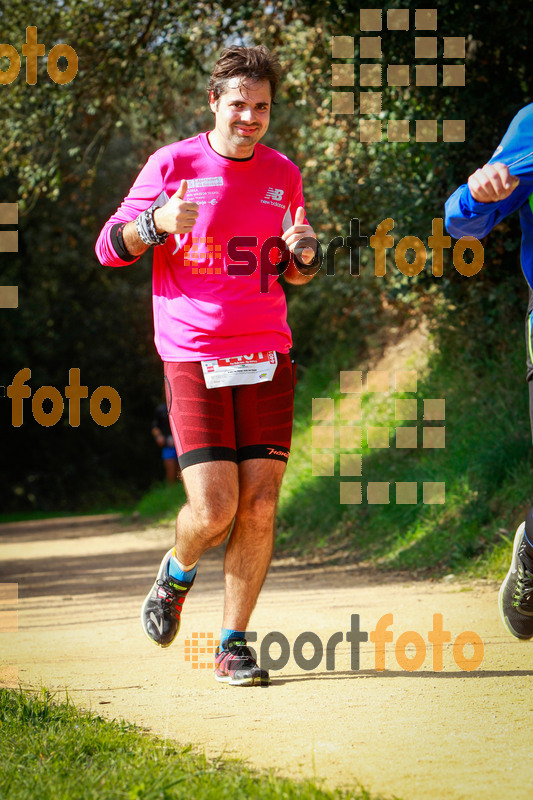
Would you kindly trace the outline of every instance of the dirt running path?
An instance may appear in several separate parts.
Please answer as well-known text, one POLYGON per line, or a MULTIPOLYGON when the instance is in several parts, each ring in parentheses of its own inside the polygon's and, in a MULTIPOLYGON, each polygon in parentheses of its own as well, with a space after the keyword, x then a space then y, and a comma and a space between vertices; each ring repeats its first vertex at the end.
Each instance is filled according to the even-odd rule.
MULTIPOLYGON (((325 644, 333 633, 349 631, 351 614, 360 614, 361 630, 372 631, 383 614, 394 613, 394 642, 386 647, 386 672, 376 672, 374 643, 362 642, 360 670, 352 670, 346 635, 336 648, 335 670, 327 670, 325 656, 313 672, 299 668, 292 654, 285 668, 275 672, 271 688, 235 688, 215 683, 210 669, 194 668, 185 658, 185 643, 194 633, 219 633, 222 598, 222 565, 220 552, 204 557, 195 587, 187 601, 180 638, 167 650, 159 650, 146 639, 139 622, 140 607, 162 555, 173 539, 170 528, 126 532, 113 520, 95 517, 86 522, 60 520, 0 526, 0 682, 65 690, 79 704, 108 717, 121 717, 146 727, 159 736, 198 744, 210 755, 237 755, 255 766, 274 768, 282 775, 324 778, 327 786, 361 783, 372 791, 412 800, 431 797, 440 800, 529 798, 531 793, 527 779, 533 716, 533 642, 518 642, 506 634, 497 614, 497 586, 483 583, 419 582, 348 567, 319 568, 290 562, 274 562, 252 622, 260 643, 269 631, 282 631, 292 646, 299 632, 314 631, 325 644), (483 639, 485 651, 481 667, 472 673, 460 670, 453 659, 452 644, 444 645, 444 670, 434 672, 428 636, 434 613, 442 613, 445 627, 455 637, 464 630, 473 630, 483 639), (396 660, 394 647, 400 633, 409 630, 419 632, 428 646, 424 666, 415 672, 402 671, 396 660), (18 584, 19 599, 16 607, 9 584, 18 584), (18 607, 18 633, 13 628, 18 607)), ((308 644, 302 653, 309 659, 313 648, 308 644)), ((210 655, 199 654, 199 663, 210 661, 210 655)), ((474 648, 466 646, 465 657, 471 657, 474 648)))

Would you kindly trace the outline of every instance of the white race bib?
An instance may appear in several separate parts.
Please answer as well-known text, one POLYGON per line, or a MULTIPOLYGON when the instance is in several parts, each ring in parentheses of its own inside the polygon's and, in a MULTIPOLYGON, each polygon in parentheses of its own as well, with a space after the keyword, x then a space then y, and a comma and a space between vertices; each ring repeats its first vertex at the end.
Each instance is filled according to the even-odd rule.
POLYGON ((277 355, 275 351, 266 351, 258 353, 206 361, 201 361, 205 382, 207 388, 214 388, 226 386, 248 385, 272 380, 277 366, 277 355))

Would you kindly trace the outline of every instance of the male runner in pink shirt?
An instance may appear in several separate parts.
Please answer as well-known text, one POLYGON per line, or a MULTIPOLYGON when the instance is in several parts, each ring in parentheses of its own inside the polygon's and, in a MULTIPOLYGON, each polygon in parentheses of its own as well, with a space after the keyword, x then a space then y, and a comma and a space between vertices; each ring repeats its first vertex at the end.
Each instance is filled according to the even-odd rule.
POLYGON ((268 129, 271 106, 280 77, 279 61, 264 47, 228 47, 216 64, 209 83, 209 103, 216 119, 213 131, 160 148, 149 159, 119 209, 103 227, 95 249, 102 265, 127 266, 153 245, 153 299, 155 343, 164 364, 170 422, 188 499, 177 515, 175 547, 164 556, 156 580, 143 605, 141 617, 146 635, 159 646, 168 647, 179 632, 182 605, 195 577, 199 556, 229 537, 224 561, 225 598, 220 650, 216 657, 215 679, 235 685, 265 684, 270 676, 257 665, 246 645, 246 629, 269 566, 273 545, 275 515, 279 491, 289 452, 292 428, 294 376, 288 351, 293 341, 287 324, 285 295, 278 281, 280 270, 289 283, 306 284, 317 270, 316 236, 305 218, 301 177, 298 169, 286 156, 259 143, 268 129))

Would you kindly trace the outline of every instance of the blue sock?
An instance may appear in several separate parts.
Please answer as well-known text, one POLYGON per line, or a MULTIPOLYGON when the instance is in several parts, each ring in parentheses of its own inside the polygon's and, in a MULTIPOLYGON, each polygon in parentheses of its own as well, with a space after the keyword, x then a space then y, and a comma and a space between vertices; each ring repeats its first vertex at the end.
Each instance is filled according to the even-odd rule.
POLYGON ((190 583, 192 582, 197 571, 197 564, 190 571, 184 571, 180 566, 178 562, 172 554, 168 566, 168 572, 170 576, 179 581, 186 583, 190 583))
POLYGON ((228 640, 241 641, 246 641, 246 635, 245 631, 238 631, 238 630, 222 628, 220 636, 220 650, 227 649, 228 640))

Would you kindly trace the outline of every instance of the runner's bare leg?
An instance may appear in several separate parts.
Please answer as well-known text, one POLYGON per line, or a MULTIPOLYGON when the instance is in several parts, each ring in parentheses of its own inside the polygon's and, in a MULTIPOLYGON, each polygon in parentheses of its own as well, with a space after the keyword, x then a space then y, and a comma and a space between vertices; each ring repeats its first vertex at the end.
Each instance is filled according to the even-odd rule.
POLYGON ((207 462, 185 468, 182 473, 188 499, 178 514, 176 526, 176 556, 185 567, 198 560, 205 551, 222 543, 227 536, 234 518, 235 522, 226 550, 224 563, 225 581, 225 598, 223 627, 245 631, 267 573, 273 549, 275 516, 280 487, 286 466, 284 462, 271 459, 249 459, 238 465, 225 461, 207 462))
POLYGON ((239 473, 237 464, 227 461, 214 461, 189 466, 183 469, 182 474, 187 496, 187 502, 179 511, 176 523, 176 557, 186 567, 198 560, 205 551, 220 544, 225 540, 237 511, 239 492, 239 473))
POLYGON ((239 502, 234 526, 227 546, 224 564, 225 582, 224 628, 245 631, 267 573, 271 558, 274 540, 274 523, 280 487, 286 466, 284 462, 271 459, 250 459, 239 463, 239 502))

